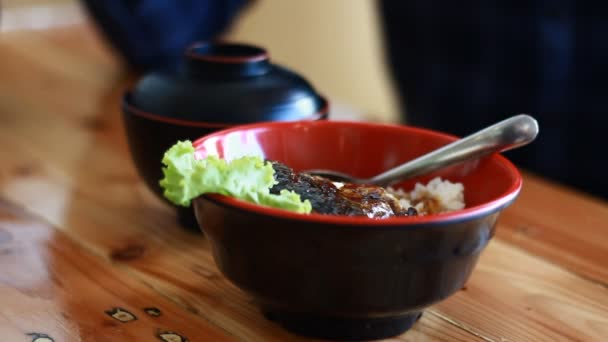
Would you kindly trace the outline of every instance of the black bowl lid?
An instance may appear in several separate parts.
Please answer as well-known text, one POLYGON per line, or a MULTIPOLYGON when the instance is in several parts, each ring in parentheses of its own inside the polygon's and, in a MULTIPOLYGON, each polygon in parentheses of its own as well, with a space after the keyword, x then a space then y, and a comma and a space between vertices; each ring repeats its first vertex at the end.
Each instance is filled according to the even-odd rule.
POLYGON ((284 121, 307 120, 326 115, 328 103, 305 79, 287 68, 271 63, 268 54, 264 49, 252 45, 216 42, 195 43, 185 51, 182 64, 177 71, 158 71, 146 74, 126 97, 126 104, 140 112, 155 116, 190 122, 202 122, 228 124, 238 124, 262 121, 284 121))

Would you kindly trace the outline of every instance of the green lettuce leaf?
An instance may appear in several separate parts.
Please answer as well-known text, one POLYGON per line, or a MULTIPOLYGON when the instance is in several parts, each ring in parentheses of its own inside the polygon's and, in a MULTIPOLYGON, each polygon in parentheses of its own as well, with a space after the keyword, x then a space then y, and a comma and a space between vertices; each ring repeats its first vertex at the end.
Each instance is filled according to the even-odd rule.
POLYGON ((299 195, 293 191, 283 190, 278 195, 270 193, 270 188, 277 183, 274 177, 274 170, 270 162, 265 162, 262 158, 255 156, 245 156, 228 162, 216 156, 212 155, 202 159, 195 159, 194 154, 195 150, 190 141, 179 141, 166 152, 162 160, 164 178, 159 182, 164 191, 164 196, 177 205, 184 206, 190 206, 191 200, 203 194, 212 193, 222 194, 258 204, 292 211, 300 213, 311 213, 312 207, 308 200, 302 201, 299 195))

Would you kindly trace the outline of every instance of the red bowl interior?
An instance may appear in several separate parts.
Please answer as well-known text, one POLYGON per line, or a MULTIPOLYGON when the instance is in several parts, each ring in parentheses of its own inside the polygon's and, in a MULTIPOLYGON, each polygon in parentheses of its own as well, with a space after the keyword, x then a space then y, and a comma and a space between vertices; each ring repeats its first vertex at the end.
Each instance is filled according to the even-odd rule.
MULTIPOLYGON (((198 159, 210 154, 216 154, 228 160, 245 155, 257 155, 267 159, 279 161, 297 170, 320 168, 341 171, 360 177, 369 177, 454 141, 456 137, 415 127, 354 122, 319 121, 315 122, 282 122, 264 123, 240 126, 203 137, 194 142, 198 159)), ((374 221, 380 225, 432 223, 459 220, 501 209, 513 201, 521 189, 522 182, 521 175, 513 164, 497 153, 479 160, 462 163, 394 186, 407 190, 412 189, 416 182, 426 182, 436 176, 455 182, 464 183, 465 209, 449 213, 416 217, 397 217, 374 221)), ((225 204, 270 215, 306 220, 353 224, 369 224, 370 218, 324 215, 316 214, 304 215, 261 206, 219 195, 211 195, 206 197, 225 204)))

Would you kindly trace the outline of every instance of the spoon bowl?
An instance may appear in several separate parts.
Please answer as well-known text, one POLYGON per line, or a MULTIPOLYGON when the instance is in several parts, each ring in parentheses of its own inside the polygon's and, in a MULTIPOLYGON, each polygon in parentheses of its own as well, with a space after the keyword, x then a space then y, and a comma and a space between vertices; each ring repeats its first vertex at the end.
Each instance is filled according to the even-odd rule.
POLYGON ((539 130, 537 121, 532 117, 526 114, 519 114, 499 122, 419 157, 370 178, 360 178, 344 173, 332 170, 322 169, 310 169, 301 172, 331 179, 335 181, 359 184, 374 184, 382 186, 386 186, 434 171, 438 169, 469 160, 480 158, 489 154, 511 150, 528 144, 536 138, 539 130))

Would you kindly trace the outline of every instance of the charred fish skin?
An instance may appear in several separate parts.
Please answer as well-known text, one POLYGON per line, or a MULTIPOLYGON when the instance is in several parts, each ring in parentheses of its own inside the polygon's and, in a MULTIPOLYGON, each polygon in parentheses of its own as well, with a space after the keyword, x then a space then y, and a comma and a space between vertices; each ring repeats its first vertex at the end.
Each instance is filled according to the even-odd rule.
POLYGON ((284 164, 273 161, 272 164, 275 171, 275 179, 277 183, 269 192, 277 194, 283 189, 291 190, 299 194, 303 200, 309 200, 315 213, 335 215, 354 216, 366 216, 372 218, 385 218, 393 216, 406 216, 412 212, 400 206, 399 201, 382 187, 370 185, 345 184, 339 188, 329 179, 302 173, 297 173, 292 169, 284 164))
POLYGON ((275 173, 275 179, 278 183, 270 189, 271 193, 277 194, 283 189, 293 191, 299 194, 303 200, 310 200, 314 212, 324 214, 356 216, 364 214, 361 209, 338 196, 338 189, 330 180, 320 177, 314 177, 310 175, 301 173, 295 173, 294 170, 283 164, 276 162, 272 162, 275 173))

